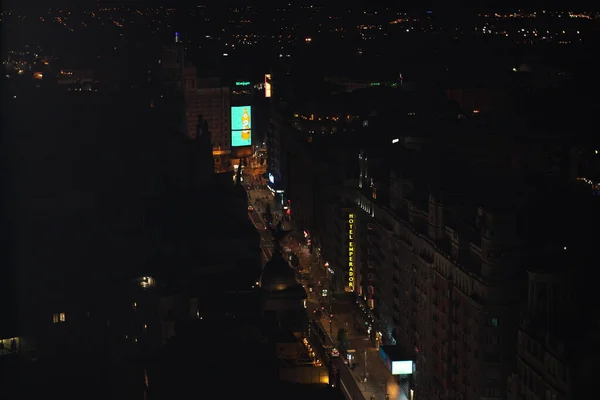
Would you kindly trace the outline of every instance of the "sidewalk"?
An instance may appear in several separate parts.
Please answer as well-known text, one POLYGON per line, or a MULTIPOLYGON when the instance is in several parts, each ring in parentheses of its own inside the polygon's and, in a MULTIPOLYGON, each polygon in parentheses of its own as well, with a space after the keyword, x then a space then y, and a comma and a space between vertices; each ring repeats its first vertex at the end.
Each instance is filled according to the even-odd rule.
POLYGON ((272 193, 266 188, 259 188, 248 191, 249 201, 260 215, 266 211, 267 204, 270 206, 274 221, 278 221, 282 215, 281 204, 278 204, 274 201, 272 193))
MULTIPOLYGON (((403 400, 407 398, 401 390, 398 382, 381 359, 378 350, 369 339, 366 332, 363 319, 359 315, 359 310, 354 310, 350 312, 344 312, 334 315, 333 322, 334 331, 337 336, 337 331, 342 328, 347 329, 350 344, 356 351, 359 366, 356 370, 355 376, 359 379, 364 377, 365 373, 365 350, 367 355, 366 370, 368 371, 367 386, 368 392, 374 394, 376 399, 386 399, 386 392, 390 400, 403 400)), ((354 303, 349 306, 353 307, 354 303)))
MULTIPOLYGON (((351 373, 359 388, 365 400, 408 400, 402 392, 396 379, 391 374, 379 356, 378 351, 368 337, 363 325, 364 321, 356 304, 347 300, 334 300, 332 308, 334 315, 332 322, 332 329, 330 329, 329 316, 325 314, 321 319, 321 323, 325 332, 329 335, 333 343, 337 343, 337 336, 339 329, 347 329, 350 346, 355 350, 358 366, 351 373), (366 353, 366 368, 365 372, 365 351, 366 353), (366 374, 367 381, 363 382, 366 374), (359 325, 355 326, 358 320, 359 325)), ((311 283, 325 282, 326 278, 325 269, 308 250, 307 246, 301 244, 291 235, 284 239, 283 246, 288 248, 298 256, 301 265, 305 272, 311 272, 311 283)), ((275 222, 281 217, 281 205, 274 202, 272 194, 266 189, 256 189, 249 192, 249 198, 254 207, 259 214, 263 213, 267 203, 269 201, 275 222)), ((321 287, 315 287, 308 300, 312 307, 316 308, 324 301, 319 295, 321 287)))
MULTIPOLYGON (((408 400, 401 391, 396 379, 391 374, 379 356, 378 351, 368 337, 364 325, 364 320, 356 304, 348 300, 334 299, 332 305, 333 316, 331 329, 328 315, 323 315, 320 321, 324 330, 330 337, 333 343, 337 343, 337 335, 340 328, 347 329, 348 337, 351 347, 356 350, 358 366, 351 373, 365 399, 386 400, 386 389, 389 400, 408 400), (365 350, 367 354, 367 383, 364 382, 365 372, 365 350)), ((287 237, 284 243, 298 255, 304 268, 313 261, 314 257, 309 252, 306 246, 301 245, 292 237, 287 237)), ((313 282, 325 282, 326 278, 324 267, 314 263, 311 276, 313 282)), ((317 295, 311 299, 317 307, 322 299, 317 295)), ((320 288, 316 288, 317 294, 320 288)))
MULTIPOLYGON (((379 356, 378 351, 367 337, 366 331, 362 330, 362 327, 356 329, 355 324, 358 319, 353 313, 339 313, 334 315, 333 322, 333 336, 332 341, 337 342, 337 334, 340 329, 347 329, 348 333, 348 337, 351 347, 356 351, 356 355, 358 366, 351 372, 366 400, 373 398, 377 400, 386 400, 386 390, 390 400, 405 400, 406 398, 400 389, 398 382, 391 374, 379 356), (367 373, 367 383, 364 382, 365 372, 365 350, 367 358, 366 369, 367 373)), ((325 317, 320 321, 328 335, 330 334, 329 323, 329 317, 325 317)))

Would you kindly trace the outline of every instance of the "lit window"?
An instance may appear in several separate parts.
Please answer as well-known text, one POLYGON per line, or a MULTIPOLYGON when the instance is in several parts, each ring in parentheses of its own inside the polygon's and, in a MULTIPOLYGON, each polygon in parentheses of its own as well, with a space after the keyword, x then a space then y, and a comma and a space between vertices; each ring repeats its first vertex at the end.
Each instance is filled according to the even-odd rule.
POLYGON ((65 322, 66 318, 66 317, 65 313, 54 313, 52 317, 52 322, 54 323, 65 322))

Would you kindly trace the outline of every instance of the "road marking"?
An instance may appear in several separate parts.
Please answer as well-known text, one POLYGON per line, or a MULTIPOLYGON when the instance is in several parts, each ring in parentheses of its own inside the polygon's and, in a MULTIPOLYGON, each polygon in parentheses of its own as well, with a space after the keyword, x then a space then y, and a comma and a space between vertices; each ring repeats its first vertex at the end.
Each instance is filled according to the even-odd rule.
POLYGON ((350 400, 354 400, 353 399, 345 385, 344 386, 343 380, 340 379, 340 381, 341 385, 344 390, 345 394, 346 394, 348 399, 350 400))

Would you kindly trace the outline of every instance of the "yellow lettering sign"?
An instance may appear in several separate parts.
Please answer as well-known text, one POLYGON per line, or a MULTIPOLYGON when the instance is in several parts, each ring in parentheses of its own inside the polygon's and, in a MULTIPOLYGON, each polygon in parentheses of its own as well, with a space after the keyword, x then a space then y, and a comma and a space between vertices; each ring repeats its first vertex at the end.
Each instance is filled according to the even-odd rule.
POLYGON ((348 285, 350 290, 354 292, 354 242, 353 244, 354 236, 354 223, 355 213, 349 213, 348 216, 348 264, 349 268, 348 277, 348 285))

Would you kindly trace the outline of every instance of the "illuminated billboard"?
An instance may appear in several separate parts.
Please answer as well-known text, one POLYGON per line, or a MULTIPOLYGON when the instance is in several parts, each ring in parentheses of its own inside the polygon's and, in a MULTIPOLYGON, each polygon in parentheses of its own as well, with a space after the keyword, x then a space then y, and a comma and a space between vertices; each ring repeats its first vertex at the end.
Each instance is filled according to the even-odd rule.
POLYGON ((413 361, 392 361, 392 375, 411 375, 413 372, 413 365, 414 365, 413 361))
POLYGON ((353 213, 349 213, 348 216, 348 268, 349 266, 348 273, 348 284, 349 290, 353 292, 355 287, 354 264, 354 219, 355 217, 353 213))
POLYGON ((232 144, 231 142, 232 147, 249 146, 251 145, 251 106, 235 106, 231 108, 231 118, 232 144))
POLYGON ((382 360, 392 374, 393 375, 410 375, 414 373, 415 369, 415 364, 413 360, 408 359, 400 352, 396 346, 387 346, 383 345, 379 347, 379 355, 382 360))
POLYGON ((265 96, 266 98, 270 98, 272 93, 271 74, 265 74, 265 83, 264 81, 265 96))

